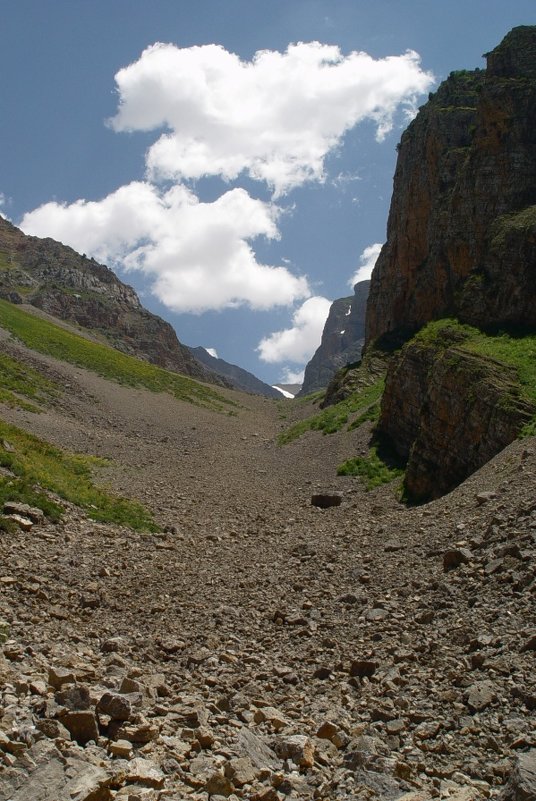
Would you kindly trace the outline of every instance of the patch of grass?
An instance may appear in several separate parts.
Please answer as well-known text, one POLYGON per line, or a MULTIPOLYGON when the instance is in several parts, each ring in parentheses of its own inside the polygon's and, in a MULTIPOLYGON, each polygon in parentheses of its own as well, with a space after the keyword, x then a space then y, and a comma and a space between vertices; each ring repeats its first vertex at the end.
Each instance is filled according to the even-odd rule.
POLYGON ((455 345, 460 348, 485 357, 490 358, 514 368, 517 372, 520 383, 528 398, 536 402, 536 334, 531 334, 515 336, 504 333, 490 335, 470 326, 460 324, 457 320, 448 319, 434 322, 429 324, 416 335, 414 340, 441 346, 445 348, 455 345))
POLYGON ((374 403, 353 421, 348 427, 348 431, 352 431, 358 428, 366 422, 368 421, 373 423, 377 423, 379 419, 381 407, 380 404, 380 399, 374 403))
POLYGON ((371 448, 367 457, 356 457, 346 461, 337 468, 337 475, 344 476, 355 476, 360 477, 363 481, 367 490, 370 490, 385 483, 389 483, 394 480, 403 476, 404 471, 399 462, 378 443, 375 443, 371 448))
MULTIPOLYGON (((52 501, 44 492, 39 490, 36 486, 31 484, 26 478, 22 477, 0 476, 0 508, 3 508, 3 504, 8 501, 14 501, 27 504, 31 506, 41 509, 48 518, 54 522, 58 522, 61 518, 62 510, 60 506, 52 501)), ((1 458, 1 448, 0 450, 0 460, 1 458)))
MULTIPOLYGON (((454 345, 462 349, 504 364, 516 371, 520 386, 520 395, 536 404, 536 333, 516 336, 504 333, 490 335, 470 326, 460 324, 457 320, 447 319, 430 323, 416 335, 415 341, 432 344, 446 348, 454 345)), ((521 436, 536 435, 536 418, 523 428, 521 436)))
MULTIPOLYGON (((298 422, 285 431, 281 433, 278 439, 278 444, 283 445, 295 440, 307 431, 321 431, 325 434, 332 434, 342 429, 354 415, 366 413, 371 407, 378 403, 384 388, 384 379, 380 378, 374 383, 363 388, 358 392, 352 394, 346 399, 326 408, 316 415, 298 422)), ((349 427, 352 428, 354 420, 349 427)))
POLYGON ((532 205, 518 212, 504 215, 498 218, 493 225, 493 236, 492 245, 498 249, 504 247, 507 237, 513 233, 520 233, 525 236, 536 229, 536 205, 532 205))
POLYGON ((0 401, 11 407, 17 407, 28 411, 37 412, 41 411, 38 406, 28 401, 34 401, 38 403, 46 403, 59 394, 59 388, 39 373, 28 366, 17 361, 6 354, 0 354, 0 401))
POLYGON ((142 387, 154 392, 168 392, 180 400, 219 410, 228 405, 236 405, 212 388, 203 385, 187 377, 158 367, 152 364, 120 352, 108 346, 91 341, 29 313, 6 301, 0 299, 0 324, 31 349, 90 370, 106 378, 131 387, 142 387))
POLYGON ((315 404, 319 403, 323 398, 325 394, 325 390, 318 390, 308 394, 292 399, 293 404, 298 405, 298 404, 303 405, 310 403, 315 404))
POLYGON ((93 482, 92 471, 100 465, 106 464, 105 460, 87 456, 70 454, 22 430, 0 420, 0 466, 14 475, 0 475, 0 502, 7 500, 17 500, 39 507, 53 520, 59 519, 62 509, 46 497, 46 489, 84 509, 91 518, 97 521, 116 523, 137 530, 157 531, 158 529, 149 511, 139 503, 117 496, 98 487, 93 482), (9 443, 8 448, 2 443, 9 443))

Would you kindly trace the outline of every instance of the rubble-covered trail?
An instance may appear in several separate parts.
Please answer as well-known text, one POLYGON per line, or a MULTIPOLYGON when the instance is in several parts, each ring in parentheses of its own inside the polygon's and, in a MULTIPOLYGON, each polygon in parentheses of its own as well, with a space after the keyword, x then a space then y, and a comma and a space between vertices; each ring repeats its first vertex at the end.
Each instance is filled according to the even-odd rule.
POLYGON ((0 801, 78 801, 242 798, 263 801, 290 799, 430 799, 533 799, 536 700, 535 659, 536 450, 532 440, 514 444, 452 494, 424 507, 408 509, 398 504, 391 486, 366 494, 353 479, 335 477, 336 464, 366 447, 368 434, 307 435, 282 449, 275 444, 276 434, 301 407, 231 393, 241 406, 220 414, 103 381, 83 371, 49 362, 71 384, 57 406, 39 415, 2 409, 2 416, 70 449, 108 456, 113 461, 103 477, 118 490, 147 502, 166 530, 154 536, 93 522, 70 506, 60 524, 36 522, 30 530, 0 537, 1 639, 0 801), (343 492, 342 505, 324 511, 309 502, 316 488, 343 492))

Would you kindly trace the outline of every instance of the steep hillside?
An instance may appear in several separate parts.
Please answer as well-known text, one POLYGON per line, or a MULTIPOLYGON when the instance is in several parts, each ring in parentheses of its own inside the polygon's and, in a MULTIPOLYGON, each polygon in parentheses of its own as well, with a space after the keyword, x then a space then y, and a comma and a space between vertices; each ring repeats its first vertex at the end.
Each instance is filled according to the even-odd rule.
POLYGON ((195 361, 186 347, 179 342, 171 325, 143 308, 134 290, 120 281, 110 269, 53 240, 28 236, 0 216, 0 296, 15 303, 28 303, 62 320, 68 320, 100 335, 114 347, 126 353, 138 356, 162 367, 204 380, 221 382, 195 361))
POLYGON ((202 364, 209 370, 229 382, 231 386, 242 391, 262 395, 266 397, 281 399, 281 393, 262 381, 252 374, 239 366, 231 364, 220 358, 212 356, 204 347, 190 347, 189 349, 195 359, 202 364))
POLYGON ((353 296, 336 300, 332 305, 324 327, 321 343, 312 358, 306 366, 302 388, 299 395, 304 396, 327 387, 337 370, 346 365, 359 360, 364 343, 365 331, 365 314, 370 282, 363 281, 355 284, 353 296))

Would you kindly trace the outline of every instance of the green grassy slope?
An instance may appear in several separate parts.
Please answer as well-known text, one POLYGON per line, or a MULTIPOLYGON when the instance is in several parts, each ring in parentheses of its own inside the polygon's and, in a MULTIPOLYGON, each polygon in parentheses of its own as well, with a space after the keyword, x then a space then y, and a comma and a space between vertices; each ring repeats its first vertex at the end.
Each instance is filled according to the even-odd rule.
POLYGON ((133 387, 142 387, 154 392, 167 392, 180 400, 207 407, 220 411, 234 404, 217 391, 194 380, 117 351, 108 346, 96 343, 27 312, 5 300, 0 300, 0 325, 31 349, 90 370, 107 379, 133 387))

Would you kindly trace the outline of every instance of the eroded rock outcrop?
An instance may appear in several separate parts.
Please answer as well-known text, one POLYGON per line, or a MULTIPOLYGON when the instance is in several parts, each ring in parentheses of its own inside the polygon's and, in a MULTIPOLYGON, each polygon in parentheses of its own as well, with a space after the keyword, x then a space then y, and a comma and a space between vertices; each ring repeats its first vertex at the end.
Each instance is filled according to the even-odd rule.
POLYGON ((393 443, 398 455, 407 461, 405 484, 408 495, 413 500, 428 500, 448 492, 515 439, 521 429, 536 413, 536 406, 522 395, 516 371, 499 362, 465 350, 454 342, 447 346, 415 340, 403 348, 401 356, 392 362, 388 372, 378 429, 393 443))

